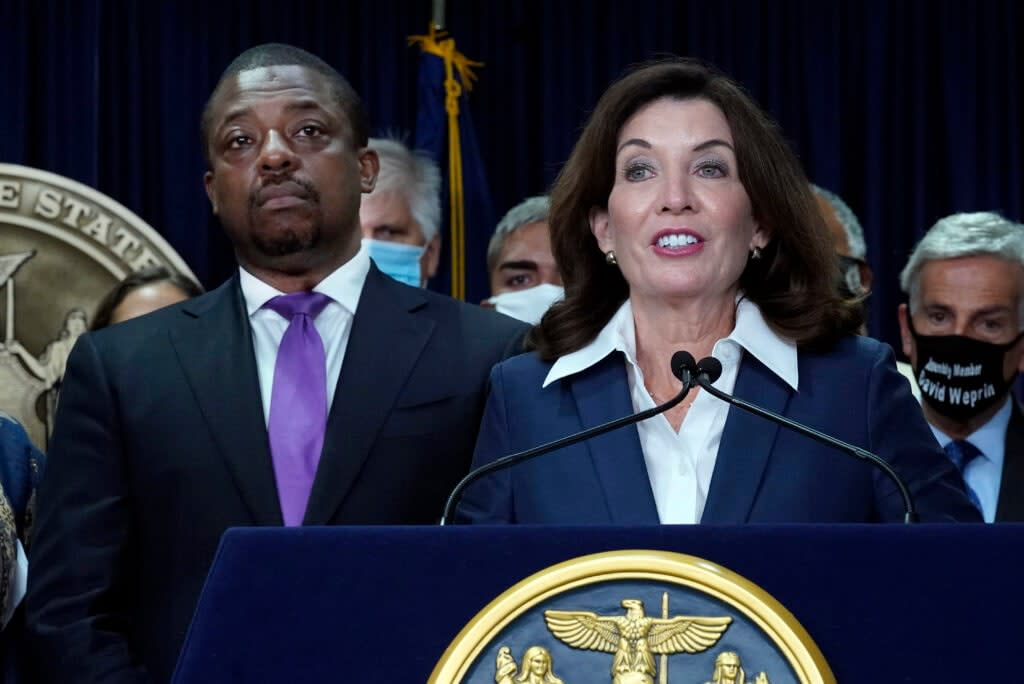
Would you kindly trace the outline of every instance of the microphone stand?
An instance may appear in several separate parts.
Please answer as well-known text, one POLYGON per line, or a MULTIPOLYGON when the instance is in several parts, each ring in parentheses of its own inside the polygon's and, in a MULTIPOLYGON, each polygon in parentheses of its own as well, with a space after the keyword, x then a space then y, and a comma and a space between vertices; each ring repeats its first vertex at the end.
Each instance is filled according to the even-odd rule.
POLYGON ((448 497, 439 522, 439 526, 445 526, 450 519, 455 507, 463 492, 469 485, 486 475, 498 470, 546 453, 595 437, 627 425, 642 421, 666 411, 676 406, 686 397, 693 385, 693 357, 685 352, 676 352, 671 361, 673 372, 683 383, 680 392, 668 401, 653 408, 606 423, 527 450, 505 456, 473 470, 460 480, 448 497))
POLYGON ((789 428, 799 433, 845 452, 859 459, 870 462, 880 469, 894 482, 902 496, 905 510, 904 523, 917 523, 918 518, 909 490, 888 462, 871 452, 757 406, 737 397, 728 394, 712 386, 712 382, 721 375, 721 363, 712 357, 708 357, 697 363, 696 383, 707 392, 719 399, 753 414, 789 428))

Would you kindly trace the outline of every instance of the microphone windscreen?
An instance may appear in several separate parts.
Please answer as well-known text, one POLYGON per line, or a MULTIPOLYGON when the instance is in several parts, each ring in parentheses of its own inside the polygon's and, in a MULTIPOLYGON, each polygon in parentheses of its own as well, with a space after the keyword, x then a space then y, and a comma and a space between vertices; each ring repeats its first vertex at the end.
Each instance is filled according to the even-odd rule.
POLYGON ((706 375, 709 383, 714 383, 722 375, 722 366, 719 360, 710 356, 702 359, 698 362, 696 368, 698 377, 702 374, 706 375))
POLYGON ((686 382, 683 376, 684 371, 688 371, 692 374, 695 367, 695 359, 688 351, 676 351, 671 358, 671 369, 675 377, 680 380, 686 382))

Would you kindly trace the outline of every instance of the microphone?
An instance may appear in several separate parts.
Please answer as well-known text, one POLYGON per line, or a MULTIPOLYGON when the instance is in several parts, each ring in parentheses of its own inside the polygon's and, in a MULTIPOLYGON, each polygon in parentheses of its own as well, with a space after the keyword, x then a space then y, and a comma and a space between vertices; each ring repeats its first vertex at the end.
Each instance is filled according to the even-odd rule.
POLYGON ((904 522, 909 523, 919 522, 909 490, 887 461, 864 449, 833 437, 812 428, 728 394, 711 385, 721 376, 722 368, 720 361, 713 357, 705 357, 696 364, 696 369, 691 375, 696 383, 707 392, 717 398, 751 413, 788 428, 846 453, 859 459, 868 461, 881 470, 895 483, 903 499, 905 511, 904 522))
POLYGON ((463 492, 468 486, 482 477, 495 471, 550 452, 603 434, 622 427, 642 421, 664 412, 678 405, 687 395, 694 385, 695 360, 689 352, 679 351, 674 353, 670 361, 672 372, 683 384, 679 393, 665 403, 635 414, 629 415, 524 451, 510 454, 472 470, 452 490, 445 504, 439 525, 446 525, 463 492))

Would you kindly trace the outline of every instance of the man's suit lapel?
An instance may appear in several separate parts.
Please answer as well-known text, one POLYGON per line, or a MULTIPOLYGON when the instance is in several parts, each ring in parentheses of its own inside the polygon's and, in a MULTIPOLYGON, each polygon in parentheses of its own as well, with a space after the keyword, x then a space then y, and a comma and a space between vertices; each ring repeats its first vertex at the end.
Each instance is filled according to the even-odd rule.
POLYGON ((998 500, 996 518, 996 522, 1024 522, 1024 416, 1016 399, 1012 398, 1013 408, 1007 431, 1004 449, 1004 460, 998 500))
POLYGON ((381 273, 375 266, 371 266, 359 301, 328 421, 323 450, 304 520, 307 525, 327 524, 350 491, 375 440, 416 362, 433 332, 435 324, 429 317, 415 315, 414 311, 426 304, 426 298, 416 290, 404 287, 381 273))
MULTIPOLYGON (((718 452, 707 500, 701 523, 743 523, 747 521, 775 442, 779 428, 776 424, 730 406, 718 452)), ((784 413, 792 390, 778 377, 751 355, 744 354, 735 386, 734 395, 775 413, 784 413)))
POLYGON ((207 296, 186 304, 182 314, 192 319, 171 331, 171 342, 211 433, 255 522, 260 525, 282 525, 282 520, 272 466, 249 322, 237 276, 207 296))
MULTIPOLYGON (((636 426, 632 425, 609 432, 586 442, 598 479, 601 484, 612 524, 655 525, 659 520, 636 426)), ((620 353, 614 353, 590 369, 570 379, 583 430, 632 414, 633 410, 623 358, 620 353)))

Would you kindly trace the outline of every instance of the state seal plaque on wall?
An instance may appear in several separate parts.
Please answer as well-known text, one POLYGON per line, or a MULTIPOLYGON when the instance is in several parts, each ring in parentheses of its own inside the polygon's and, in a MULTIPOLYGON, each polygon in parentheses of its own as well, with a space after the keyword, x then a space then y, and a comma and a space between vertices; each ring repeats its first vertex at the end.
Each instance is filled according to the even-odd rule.
POLYGON ((84 185, 58 175, 18 165, 0 164, 0 409, 20 421, 35 444, 45 450, 66 359, 77 337, 88 328, 90 319, 102 296, 128 274, 148 266, 162 266, 196 280, 189 268, 158 232, 118 202, 84 185))

